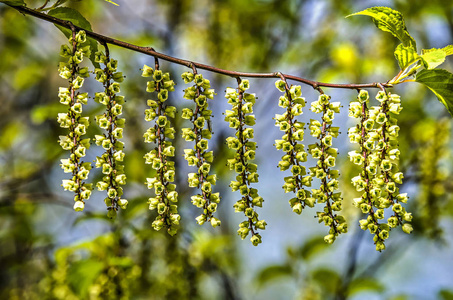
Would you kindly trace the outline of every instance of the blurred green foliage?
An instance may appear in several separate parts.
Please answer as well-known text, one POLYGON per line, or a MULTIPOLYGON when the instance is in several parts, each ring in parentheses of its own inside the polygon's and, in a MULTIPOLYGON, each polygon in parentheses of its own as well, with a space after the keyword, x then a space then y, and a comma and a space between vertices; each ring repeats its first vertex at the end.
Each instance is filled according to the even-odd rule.
MULTIPOLYGON (((377 255, 363 245, 373 243, 358 230, 351 230, 350 236, 328 247, 310 222, 279 226, 275 220, 259 251, 279 254, 269 261, 241 243, 235 235, 236 217, 230 213, 234 198, 227 191, 227 179, 218 189, 225 195, 218 211, 223 211, 221 229, 211 230, 194 225, 195 210, 190 206, 185 174, 177 175, 181 190, 182 231, 174 238, 153 231, 150 226, 154 216, 147 209, 147 193, 142 181, 150 171, 144 167, 142 156, 147 150, 141 139, 146 126, 142 120, 146 100, 145 83, 139 76, 139 69, 148 58, 119 49, 112 49, 112 54, 120 63, 120 68, 127 77, 123 86, 130 105, 125 105, 127 146, 126 167, 130 205, 114 223, 106 218, 102 200, 93 196, 84 215, 73 213, 70 196, 60 191, 62 173, 58 166, 61 155, 57 142, 61 131, 55 119, 62 106, 57 103, 58 86, 64 84, 57 73, 59 45, 66 39, 52 24, 21 15, 8 6, 0 4, 0 226, 0 299, 277 299, 362 299, 368 296, 372 299, 451 299, 453 286, 438 282, 425 291, 419 283, 452 274, 419 274, 408 279, 409 267, 401 268, 399 276, 391 276, 395 271, 394 265, 413 252, 434 264, 452 266, 444 257, 451 257, 453 205, 451 199, 452 188, 451 119, 444 107, 425 89, 409 83, 395 89, 402 96, 404 109, 400 117, 401 166, 406 175, 404 187, 410 195, 415 229, 411 237, 396 236, 385 254, 377 255), (425 248, 434 242, 441 245, 439 257, 425 257, 425 248), (279 237, 287 233, 294 237, 282 244, 279 237), (413 288, 398 288, 412 279, 413 288)), ((238 71, 281 71, 321 81, 336 82, 385 82, 397 74, 398 66, 392 54, 398 41, 376 29, 367 18, 343 18, 351 13, 376 5, 383 5, 382 1, 234 0, 115 1, 118 7, 103 1, 72 1, 63 4, 81 12, 95 31, 139 45, 155 47, 158 51, 238 71)), ((422 48, 443 47, 453 41, 453 3, 449 0, 414 1, 394 0, 383 4, 404 13, 407 26, 422 48)), ((272 93, 273 82, 258 83, 262 121, 258 121, 257 132, 272 132, 277 95, 272 93)), ((270 213, 283 206, 290 221, 292 213, 279 186, 269 178, 275 190, 264 195, 270 213)), ((214 126, 218 175, 227 178, 232 175, 225 171, 223 159, 225 152, 223 141, 228 129, 214 126)), ((346 161, 340 167, 343 179, 341 187, 346 201, 356 197, 348 178, 358 171, 346 161)), ((258 140, 261 166, 272 163, 273 142, 267 137, 258 140)), ((344 107, 355 97, 353 93, 332 91, 332 98, 340 98, 344 107)), ((356 228, 358 213, 345 203, 350 228, 356 228)), ((227 79, 211 74, 220 95, 227 79)), ((220 119, 224 107, 220 96, 215 106, 215 119, 220 119)), ((29 7, 40 7, 45 0, 26 1, 29 7)), ((453 70, 451 60, 447 59, 444 69, 453 70)), ((181 72, 176 66, 165 65, 172 72, 181 72)), ((100 87, 92 83, 89 89, 96 92, 100 87)), ((93 116, 99 108, 92 106, 89 113, 93 116)), ((312 216, 301 215, 297 222, 312 216)), ((307 101, 313 95, 307 88, 307 101)), ((408 265, 421 265, 421 260, 408 265)), ((175 105, 182 105, 174 98, 175 105)))

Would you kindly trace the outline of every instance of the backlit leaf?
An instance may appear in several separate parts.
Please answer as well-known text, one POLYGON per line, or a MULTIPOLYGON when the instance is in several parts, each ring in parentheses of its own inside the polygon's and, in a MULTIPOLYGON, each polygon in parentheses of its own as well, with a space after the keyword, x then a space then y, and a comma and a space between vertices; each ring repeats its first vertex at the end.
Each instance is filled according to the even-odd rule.
POLYGON ((412 47, 406 47, 402 44, 399 44, 395 50, 394 53, 395 57, 397 60, 399 65, 402 70, 413 63, 418 59, 418 55, 412 47))
POLYGON ((291 276, 292 272, 291 267, 287 265, 272 265, 265 268, 260 271, 257 277, 257 281, 260 287, 266 284, 281 278, 291 276))
POLYGON ((87 298, 89 292, 89 288, 93 285, 95 281, 98 277, 100 273, 104 268, 104 262, 93 259, 89 259, 72 263, 68 271, 68 279, 69 283, 81 298, 87 298))
POLYGON ((325 242, 322 236, 317 236, 310 239, 306 242, 303 245, 300 250, 300 254, 305 260, 309 260, 320 253, 324 250, 328 248, 329 245, 325 242))
POLYGON ((435 68, 444 62, 446 57, 446 53, 447 52, 442 49, 438 49, 435 48, 431 49, 424 49, 423 48, 421 58, 422 56, 423 62, 424 64, 427 69, 433 69, 435 68))
POLYGON ((372 7, 362 11, 352 14, 346 17, 357 15, 366 15, 372 17, 375 24, 378 28, 384 31, 389 32, 396 37, 402 42, 403 46, 413 48, 416 52, 416 44, 415 40, 411 37, 406 28, 405 23, 403 17, 401 13, 397 11, 387 7, 372 7))
POLYGON ((341 278, 338 273, 330 269, 324 268, 319 268, 321 269, 316 269, 312 274, 312 278, 326 291, 332 293, 336 291, 338 287, 341 283, 341 278))
POLYGON ((120 6, 118 4, 110 0, 104 0, 106 1, 117 6, 120 6))
POLYGON ((441 69, 434 69, 432 70, 423 70, 418 73, 416 77, 415 81, 423 84, 429 88, 445 106, 451 115, 453 116, 453 74, 445 70, 441 69))
POLYGON ((363 292, 374 292, 379 293, 384 291, 384 286, 374 278, 355 278, 350 284, 348 290, 348 295, 351 296, 363 292))

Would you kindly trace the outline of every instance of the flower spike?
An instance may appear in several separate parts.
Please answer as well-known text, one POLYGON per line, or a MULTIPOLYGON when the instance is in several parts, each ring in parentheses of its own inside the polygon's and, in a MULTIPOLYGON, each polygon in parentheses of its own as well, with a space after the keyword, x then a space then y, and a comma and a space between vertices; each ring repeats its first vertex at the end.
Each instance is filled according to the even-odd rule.
POLYGON ((91 167, 91 163, 83 163, 82 158, 86 156, 86 151, 90 145, 90 138, 82 139, 86 133, 89 126, 89 117, 82 117, 83 105, 87 104, 88 94, 79 92, 84 83, 84 78, 89 77, 88 68, 79 66, 85 56, 90 56, 90 46, 83 46, 86 40, 86 35, 85 31, 78 31, 77 33, 72 25, 73 30, 72 35, 69 39, 71 46, 65 45, 61 46, 60 56, 67 58, 67 62, 60 62, 59 69, 59 76, 69 81, 69 87, 60 87, 58 96, 61 104, 67 105, 68 109, 67 113, 59 113, 57 120, 61 127, 69 130, 68 134, 59 138, 59 143, 64 150, 70 151, 70 157, 66 159, 61 159, 61 166, 65 173, 72 173, 72 178, 68 180, 63 180, 62 185, 64 189, 75 193, 74 200, 74 211, 84 211, 85 201, 91 197, 92 185, 84 182, 88 177, 91 167))
POLYGON ((233 158, 228 159, 228 164, 229 168, 237 173, 236 180, 231 182, 230 186, 233 192, 239 190, 242 196, 242 198, 234 204, 235 212, 243 212, 247 220, 239 224, 238 234, 244 239, 251 233, 251 242, 255 246, 261 243, 261 236, 257 230, 259 229, 264 230, 267 224, 264 220, 260 220, 255 207, 262 207, 263 198, 258 195, 258 189, 250 187, 251 183, 258 183, 257 165, 251 162, 255 158, 256 142, 252 141, 254 134, 253 128, 244 126, 252 126, 255 122, 255 117, 253 114, 253 105, 256 99, 255 94, 250 94, 245 92, 249 87, 249 80, 238 80, 238 89, 227 88, 225 97, 232 106, 232 110, 225 111, 225 121, 229 122, 231 128, 236 129, 236 134, 226 139, 228 147, 236 152, 233 158))

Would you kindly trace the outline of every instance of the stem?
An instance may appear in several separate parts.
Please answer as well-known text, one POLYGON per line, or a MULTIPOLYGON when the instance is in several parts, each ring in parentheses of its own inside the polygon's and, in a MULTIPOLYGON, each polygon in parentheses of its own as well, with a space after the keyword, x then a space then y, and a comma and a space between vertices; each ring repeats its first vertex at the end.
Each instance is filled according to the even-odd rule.
MULTIPOLYGON (((374 225, 379 226, 378 218, 375 216, 375 212, 373 208, 373 204, 372 197, 370 193, 373 187, 372 177, 371 179, 367 170, 368 162, 368 157, 371 153, 371 151, 366 149, 364 145, 366 139, 368 134, 364 124, 368 120, 369 116, 369 110, 367 106, 367 101, 362 102, 362 115, 360 123, 361 128, 361 132, 360 147, 362 151, 362 156, 364 160, 362 168, 362 173, 366 183, 365 191, 366 197, 366 203, 371 207, 368 213, 372 218, 374 225)), ((379 236, 380 229, 378 228, 375 234, 378 238, 378 241, 384 242, 379 236)), ((380 87, 385 93, 385 90, 381 85, 380 87)))
MULTIPOLYGON (((198 145, 199 141, 203 139, 202 135, 202 131, 204 127, 204 123, 202 128, 198 128, 195 124, 195 122, 198 118, 202 116, 203 107, 200 107, 198 103, 195 100, 196 106, 192 120, 193 126, 193 130, 196 136, 195 143, 196 154, 198 159, 197 168, 197 174, 199 174, 199 181, 198 188, 202 187, 206 179, 203 173, 199 171, 205 160, 203 155, 207 152, 201 149, 198 145)), ((201 193, 205 203, 203 207, 203 213, 206 217, 206 221, 210 221, 213 216, 212 212, 208 211, 208 207, 211 203, 210 198, 211 193, 208 193, 201 189, 201 193)), ((202 87, 195 84, 196 90, 197 88, 197 92, 196 99, 202 94, 202 87)), ((196 67, 192 64, 192 69, 195 77, 198 73, 196 67)))
MULTIPOLYGON (((235 78, 243 77, 254 78, 281 78, 282 73, 278 72, 266 73, 255 73, 231 71, 200 63, 178 58, 157 52, 151 47, 143 47, 118 40, 96 33, 74 25, 71 22, 56 18, 29 8, 22 6, 10 6, 13 8, 23 13, 58 25, 67 28, 75 27, 78 30, 85 30, 86 35, 102 43, 107 43, 155 57, 190 68, 194 67, 216 73, 221 74, 235 78)), ((311 86, 315 89, 320 89, 320 87, 340 88, 349 89, 372 88, 378 88, 379 84, 385 87, 392 87, 393 85, 389 83, 380 83, 350 84, 336 84, 319 82, 288 74, 283 74, 286 79, 290 79, 311 86)))
MULTIPOLYGON (((244 139, 243 132, 244 131, 243 122, 245 115, 243 111, 242 112, 243 96, 244 92, 238 87, 239 94, 238 99, 239 97, 238 110, 238 117, 240 125, 239 124, 238 133, 239 133, 238 138, 241 144, 241 146, 238 152, 241 160, 242 165, 244 166, 244 170, 241 174, 242 178, 242 184, 246 185, 250 184, 247 179, 248 172, 247 169, 247 165, 248 165, 244 159, 244 153, 246 152, 245 145, 248 140, 244 139)), ((246 202, 247 208, 254 208, 252 201, 248 193, 242 197, 246 202)), ((253 227, 253 218, 248 218, 249 228, 253 237, 256 233, 253 227)), ((237 80, 239 86, 241 82, 241 78, 237 80)))
POLYGON ((38 11, 43 10, 47 5, 50 0, 46 0, 45 2, 41 7, 37 8, 38 11))
MULTIPOLYGON (((391 81, 388 82, 391 84, 397 84, 405 82, 407 82, 408 80, 407 80, 402 81, 402 80, 415 74, 417 71, 419 69, 423 66, 421 65, 416 65, 414 66, 408 70, 407 67, 405 70, 401 70, 398 74, 398 75, 394 77, 391 81)), ((414 81, 413 80, 409 80, 409 81, 414 81)))
MULTIPOLYGON (((336 214, 335 216, 331 206, 330 200, 332 200, 333 192, 329 192, 327 178, 327 174, 329 174, 330 169, 326 165, 325 160, 327 156, 326 152, 327 152, 330 147, 326 147, 326 145, 321 140, 326 136, 331 125, 328 125, 324 118, 325 115, 328 108, 328 104, 323 104, 322 125, 322 130, 321 134, 318 139, 321 141, 321 150, 322 154, 320 158, 322 168, 326 175, 321 182, 323 189, 319 188, 322 192, 323 190, 326 197, 326 205, 328 212, 327 211, 328 216, 332 219, 332 223, 330 227, 334 230, 334 234, 338 234, 340 233, 337 228, 339 222, 335 220, 336 214)), ((324 94, 322 90, 318 88, 318 90, 322 96, 324 94)))
MULTIPOLYGON (((294 106, 294 103, 290 91, 290 87, 287 82, 285 77, 280 73, 281 80, 285 82, 285 93, 287 97, 289 102, 288 107, 286 112, 287 114, 287 121, 289 125, 289 129, 286 132, 289 141, 294 148, 290 151, 285 153, 290 154, 291 164, 294 165, 300 166, 299 162, 296 158, 296 154, 295 148, 297 143, 292 137, 295 130, 294 123, 298 121, 291 115, 291 111, 294 106)), ((303 190, 302 175, 298 174, 300 175, 295 176, 296 188, 295 192, 297 193, 299 190, 303 190)), ((302 208, 305 208, 305 202, 301 200, 297 200, 302 206, 302 208)))

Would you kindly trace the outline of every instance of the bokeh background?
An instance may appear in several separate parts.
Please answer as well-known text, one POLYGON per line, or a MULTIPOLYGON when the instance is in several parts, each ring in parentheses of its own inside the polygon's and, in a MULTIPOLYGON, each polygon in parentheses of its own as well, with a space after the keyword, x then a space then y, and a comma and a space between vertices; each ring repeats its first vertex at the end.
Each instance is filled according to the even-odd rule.
MULTIPOLYGON (((0 3, 0 299, 356 299, 453 299, 453 229, 451 116, 428 90, 415 83, 401 84, 391 91, 401 95, 404 108, 399 118, 400 132, 401 167, 405 172, 405 181, 401 189, 411 197, 408 208, 414 215, 414 231, 410 236, 394 229, 383 253, 375 252, 371 234, 361 231, 357 223, 362 214, 351 203, 356 194, 349 181, 359 171, 347 160, 347 152, 354 148, 347 140, 347 127, 356 124, 347 115, 347 106, 356 96, 356 91, 325 89, 334 101, 341 101, 344 107, 334 122, 343 132, 335 142, 340 152, 341 187, 344 197, 344 210, 350 230, 329 247, 322 241, 327 229, 313 217, 318 207, 297 215, 292 212, 281 186, 286 173, 276 167, 281 155, 272 145, 281 134, 271 118, 282 110, 277 105, 279 94, 272 79, 251 79, 251 91, 258 95, 255 111, 258 120, 255 131, 260 180, 256 186, 266 201, 258 213, 269 225, 262 233, 264 243, 254 248, 248 240, 241 241, 235 230, 243 217, 231 208, 240 195, 229 190, 228 183, 234 176, 225 166, 227 155, 224 139, 233 133, 220 114, 229 107, 223 96, 225 88, 236 84, 234 79, 202 71, 219 93, 212 103, 214 136, 210 144, 217 156, 214 168, 220 179, 215 189, 223 196, 218 212, 223 225, 215 229, 196 225, 194 218, 200 212, 189 202, 192 191, 187 187, 186 174, 190 169, 182 157, 185 141, 177 140, 178 182, 182 220, 181 232, 174 238, 151 229, 155 213, 148 210, 146 200, 151 196, 143 183, 151 171, 142 158, 151 146, 142 142, 142 135, 149 125, 143 120, 146 101, 146 80, 140 76, 143 64, 153 65, 153 58, 111 46, 111 56, 119 60, 119 68, 126 76, 121 90, 128 100, 123 109, 127 124, 125 131, 127 185, 124 191, 130 206, 113 221, 107 218, 102 192, 95 192, 83 213, 74 213, 71 193, 64 192, 60 185, 65 175, 59 166, 59 159, 66 157, 56 141, 63 132, 55 118, 65 107, 58 102, 58 87, 68 84, 58 76, 59 48, 67 39, 54 25, 20 13, 0 3)), ((445 46, 453 43, 453 2, 449 0, 412 1, 288 0, 117 0, 118 7, 101 0, 68 1, 66 5, 77 9, 88 19, 96 32, 142 46, 152 46, 159 52, 231 70, 255 72, 279 71, 324 82, 345 83, 385 82, 398 73, 398 66, 392 54, 398 40, 374 27, 370 18, 361 16, 345 19, 346 15, 377 5, 389 6, 403 13, 409 32, 417 39, 419 49, 445 46)), ((178 86, 170 101, 180 108, 190 104, 182 98, 183 83, 179 76, 186 68, 161 61, 162 69, 170 71, 178 86)), ((84 88, 91 93, 103 89, 95 80, 87 80, 84 88)), ((302 87, 307 102, 314 101, 318 95, 309 87, 302 87)), ((86 160, 91 160, 103 152, 93 145, 86 160)), ((88 106, 89 115, 97 115, 102 108, 93 103, 88 106)), ((27 1, 29 7, 39 7, 44 1, 27 1)), ((443 68, 453 71, 452 59, 448 58, 443 68)), ((316 118, 306 108, 302 119, 316 118)), ((186 123, 178 119, 176 128, 184 127, 186 123)), ((98 171, 92 171, 94 181, 100 176, 98 171)), ((89 134, 98 132, 94 123, 89 134)), ((307 137, 306 144, 314 141, 307 137)))

